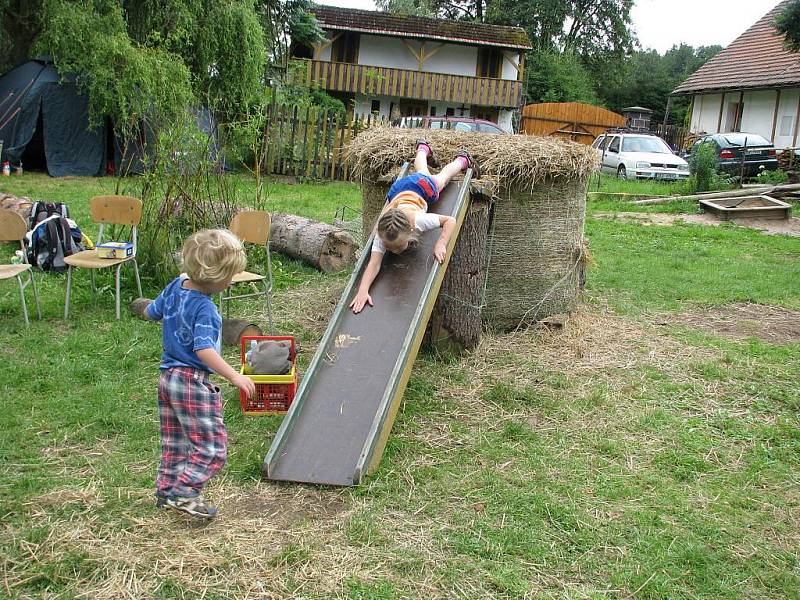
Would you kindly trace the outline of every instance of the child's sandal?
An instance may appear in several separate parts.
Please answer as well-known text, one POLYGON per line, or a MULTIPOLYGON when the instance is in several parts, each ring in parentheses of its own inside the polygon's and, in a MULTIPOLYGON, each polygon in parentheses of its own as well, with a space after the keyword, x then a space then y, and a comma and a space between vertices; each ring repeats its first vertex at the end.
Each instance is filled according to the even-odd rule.
POLYGON ((480 167, 478 165, 470 154, 466 149, 462 149, 456 153, 456 157, 465 157, 468 163, 467 168, 471 168, 473 172, 472 177, 475 179, 479 179, 481 175, 480 167))
POLYGON ((430 166, 437 167, 439 166, 439 162, 435 157, 432 148, 427 140, 421 138, 416 141, 415 146, 415 155, 421 146, 427 148, 427 161, 430 166))

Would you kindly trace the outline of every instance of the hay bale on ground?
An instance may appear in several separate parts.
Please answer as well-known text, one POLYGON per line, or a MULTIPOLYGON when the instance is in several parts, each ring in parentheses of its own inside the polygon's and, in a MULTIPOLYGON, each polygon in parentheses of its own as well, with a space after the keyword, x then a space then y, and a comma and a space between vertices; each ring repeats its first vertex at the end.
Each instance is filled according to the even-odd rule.
POLYGON ((507 330, 528 325, 554 314, 571 312, 574 308, 580 292, 585 259, 583 238, 587 181, 579 182, 552 177, 531 188, 507 188, 501 192, 507 199, 496 202, 489 238, 491 252, 488 261, 486 294, 483 315, 484 323, 491 329, 507 330))
MULTIPOLYGON (((556 139, 522 135, 510 136, 444 131, 424 131, 425 135, 441 163, 450 160, 460 148, 466 148, 480 164, 482 175, 476 183, 492 194, 493 208, 490 229, 476 235, 485 239, 483 245, 470 241, 471 252, 478 252, 488 263, 485 279, 464 294, 469 298, 479 289, 484 307, 483 320, 488 327, 507 330, 539 320, 553 314, 571 311, 577 300, 585 260, 583 234, 588 177, 598 168, 598 158, 593 148, 556 139), (485 282, 486 296, 482 296, 485 282)), ((348 150, 356 177, 361 181, 364 204, 364 231, 370 232, 383 206, 389 183, 384 183, 403 163, 413 158, 415 141, 420 137, 420 130, 384 127, 378 127, 362 132, 348 150)), ((459 261, 455 251, 449 271, 468 270, 463 273, 449 273, 462 289, 474 261, 459 261)), ((473 339, 467 331, 460 331, 456 337, 473 339)), ((432 323, 445 319, 443 315, 433 315, 432 323)), ((445 310, 441 303, 436 310, 445 310)))

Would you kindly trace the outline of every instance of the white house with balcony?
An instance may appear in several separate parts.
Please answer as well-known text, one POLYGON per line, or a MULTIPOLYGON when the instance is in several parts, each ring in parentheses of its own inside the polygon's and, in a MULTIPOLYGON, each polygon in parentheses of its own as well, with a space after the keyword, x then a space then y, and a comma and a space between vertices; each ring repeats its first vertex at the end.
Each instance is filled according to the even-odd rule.
POLYGON ((789 52, 783 44, 783 38, 774 27, 775 18, 786 6, 789 0, 784 0, 726 48, 700 68, 672 92, 672 96, 692 96, 692 104, 690 129, 692 133, 707 133, 746 132, 758 134, 774 143, 775 148, 797 148, 800 119, 800 55, 789 52))
POLYGON ((531 46, 525 31, 520 28, 408 16, 378 12, 316 5, 311 8, 328 39, 310 48, 293 46, 293 57, 307 60, 306 81, 342 100, 357 114, 373 113, 389 118, 408 116, 461 116, 489 119, 510 131, 513 111, 521 105, 525 53, 531 46))

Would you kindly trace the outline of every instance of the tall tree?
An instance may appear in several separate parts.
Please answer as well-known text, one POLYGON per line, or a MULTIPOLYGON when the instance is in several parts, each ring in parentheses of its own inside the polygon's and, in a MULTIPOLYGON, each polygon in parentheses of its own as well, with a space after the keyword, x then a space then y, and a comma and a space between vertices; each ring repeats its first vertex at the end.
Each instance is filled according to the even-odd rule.
POLYGON ((800 52, 800 0, 792 0, 775 19, 775 26, 779 33, 784 36, 786 47, 792 52, 800 52))
MULTIPOLYGON (((662 122, 668 97, 671 91, 721 50, 721 46, 700 47, 696 49, 684 44, 673 47, 662 56, 653 50, 645 50, 636 52, 626 61, 620 79, 599 82, 599 93, 602 100, 610 109, 618 111, 628 106, 637 105, 653 109, 653 122, 662 122)), ((677 98, 672 109, 672 117, 678 123, 682 122, 689 104, 686 99, 677 98)))

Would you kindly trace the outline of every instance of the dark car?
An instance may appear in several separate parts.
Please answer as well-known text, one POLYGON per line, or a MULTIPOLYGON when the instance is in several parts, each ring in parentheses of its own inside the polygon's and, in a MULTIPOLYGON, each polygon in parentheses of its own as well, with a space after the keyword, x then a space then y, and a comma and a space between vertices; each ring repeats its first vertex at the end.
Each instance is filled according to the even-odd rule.
POLYGON ((415 116, 411 117, 403 117, 392 121, 392 125, 409 128, 446 129, 451 129, 455 131, 488 133, 505 134, 509 133, 496 124, 490 121, 482 119, 466 117, 430 116, 415 116))
POLYGON ((738 132, 730 132, 704 136, 697 140, 690 151, 690 155, 695 155, 702 144, 708 144, 713 145, 716 155, 716 170, 732 175, 743 174, 744 177, 754 177, 766 170, 777 170, 778 164, 775 148, 771 142, 758 134, 738 132))

